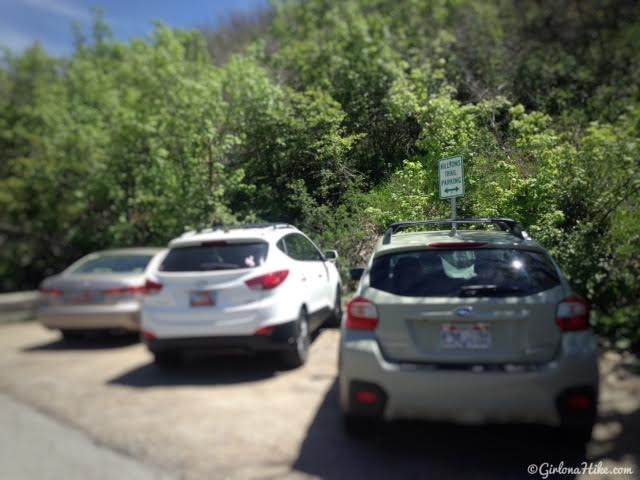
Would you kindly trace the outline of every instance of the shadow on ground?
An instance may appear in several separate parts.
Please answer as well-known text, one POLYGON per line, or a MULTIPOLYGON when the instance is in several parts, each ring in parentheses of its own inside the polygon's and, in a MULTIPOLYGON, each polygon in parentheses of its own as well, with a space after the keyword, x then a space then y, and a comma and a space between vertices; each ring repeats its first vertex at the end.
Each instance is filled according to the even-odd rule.
MULTIPOLYGON (((579 467, 586 461, 599 461, 599 455, 587 460, 585 448, 569 445, 551 428, 522 425, 460 426, 427 422, 396 423, 385 426, 361 438, 349 437, 342 428, 338 405, 337 383, 333 383, 309 428, 298 457, 293 466, 295 470, 329 479, 364 477, 372 479, 395 478, 543 478, 539 475, 531 476, 527 471, 528 465, 543 463, 579 467)), ((631 427, 610 441, 607 457, 617 460, 630 455, 638 459, 636 430, 631 427)), ((551 476, 547 478, 573 478, 573 475, 551 476)), ((626 425, 632 425, 628 418, 620 419, 626 425)))
POLYGON ((139 342, 139 337, 138 333, 132 334, 111 335, 103 333, 96 333, 94 334, 89 334, 79 338, 71 340, 66 340, 61 337, 57 340, 29 346, 22 348, 22 352, 31 352, 71 350, 91 350, 112 349, 126 347, 133 345, 139 342))
MULTIPOLYGON (((287 370, 276 353, 242 354, 243 353, 212 355, 188 353, 182 362, 170 367, 162 368, 152 362, 135 368, 109 381, 108 383, 140 388, 164 386, 207 385, 244 383, 264 380, 275 376, 279 373, 287 370)), ((321 331, 312 333, 311 343, 317 339, 321 331)))
MULTIPOLYGON (((604 435, 596 435, 596 440, 590 443, 589 456, 596 462, 603 460, 611 460, 640 466, 640 401, 640 361, 637 356, 628 353, 620 356, 620 360, 607 367, 601 367, 601 391, 607 391, 606 412, 601 412, 598 422, 601 429, 611 433, 604 435)), ((620 478, 631 478, 628 474, 620 478)), ((637 466, 634 473, 638 475, 637 466)), ((605 407, 601 399, 601 407, 605 407)))
POLYGON ((283 368, 276 355, 233 355, 199 356, 189 357, 183 362, 170 368, 160 368, 152 362, 133 369, 109 381, 108 384, 115 384, 138 388, 165 386, 207 385, 244 383, 264 380, 274 376, 283 368))
MULTIPOLYGON (((629 464, 640 465, 640 410, 636 410, 628 415, 618 413, 614 414, 601 416, 598 423, 607 424, 615 424, 619 426, 619 432, 612 438, 604 440, 596 440, 590 443, 590 457, 592 461, 597 463, 601 460, 612 460, 629 464)), ((634 478, 636 477, 626 475, 619 478, 634 478)), ((637 468, 634 468, 634 474, 638 474, 637 468)))

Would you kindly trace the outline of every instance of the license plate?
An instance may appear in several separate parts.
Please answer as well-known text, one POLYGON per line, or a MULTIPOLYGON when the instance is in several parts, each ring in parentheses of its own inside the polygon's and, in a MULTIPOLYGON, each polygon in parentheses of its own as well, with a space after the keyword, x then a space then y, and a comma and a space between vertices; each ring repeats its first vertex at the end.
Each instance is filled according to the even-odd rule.
POLYGON ((80 292, 74 292, 70 294, 69 303, 78 305, 91 303, 93 299, 93 294, 89 291, 82 291, 80 292))
POLYGON ((440 339, 442 348, 449 349, 489 349, 492 345, 492 337, 488 323, 458 324, 447 324, 442 324, 440 339))
POLYGON ((191 307, 200 307, 215 306, 216 302, 215 296, 215 292, 211 291, 193 291, 190 295, 190 303, 191 307))

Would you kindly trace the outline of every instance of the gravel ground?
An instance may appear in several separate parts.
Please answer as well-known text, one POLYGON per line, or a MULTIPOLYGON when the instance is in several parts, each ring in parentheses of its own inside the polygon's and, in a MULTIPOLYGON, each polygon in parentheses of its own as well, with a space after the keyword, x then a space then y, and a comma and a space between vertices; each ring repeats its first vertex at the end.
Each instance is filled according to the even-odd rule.
MULTIPOLYGON (((194 358, 181 367, 166 373, 156 368, 145 348, 133 338, 96 338, 70 344, 34 323, 0 325, 0 391, 22 404, 28 405, 87 436, 95 443, 174 477, 189 479, 214 478, 357 478, 543 478, 527 474, 528 464, 545 462, 578 468, 584 462, 601 462, 601 468, 624 466, 635 472, 618 478, 639 478, 640 450, 640 379, 637 359, 608 352, 602 355, 601 418, 588 449, 578 451, 561 443, 550 429, 523 426, 466 427, 428 423, 390 425, 366 439, 352 440, 341 430, 336 388, 338 330, 324 330, 313 343, 308 365, 293 371, 282 371, 276 359, 267 356, 249 357, 235 356, 194 358)), ((15 459, 15 470, 33 468, 24 454, 15 459)), ((37 425, 11 423, 9 429, 38 429, 37 425)), ((33 463, 41 462, 38 447, 33 447, 33 463)), ((111 478, 128 478, 115 470, 111 478)), ((590 478, 580 474, 560 478, 590 478)), ((612 478, 616 476, 596 475, 592 478, 612 478)))

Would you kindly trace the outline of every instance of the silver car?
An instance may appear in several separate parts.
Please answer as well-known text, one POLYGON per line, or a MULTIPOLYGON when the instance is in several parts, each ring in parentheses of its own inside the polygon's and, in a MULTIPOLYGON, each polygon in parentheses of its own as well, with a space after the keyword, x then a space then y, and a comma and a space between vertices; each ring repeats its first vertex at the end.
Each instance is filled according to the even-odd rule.
POLYGON ((548 253, 511 219, 472 219, 461 221, 406 222, 392 225, 378 244, 366 268, 352 270, 352 278, 360 281, 355 297, 348 305, 341 331, 339 378, 341 408, 347 429, 356 433, 377 419, 423 419, 470 423, 524 422, 560 426, 575 439, 586 441, 590 436, 596 413, 598 390, 597 348, 589 323, 590 305, 574 293, 565 277, 548 253), (424 231, 443 223, 452 224, 452 231, 424 231), (473 230, 456 230, 459 224, 473 224, 473 230), (481 224, 497 228, 477 228, 481 224))
POLYGON ((127 248, 123 249, 101 251, 87 255, 74 263, 60 274, 46 278, 40 285, 40 299, 36 317, 45 326, 51 329, 59 329, 65 338, 74 338, 84 332, 93 330, 130 331, 134 332, 139 330, 141 301, 149 287, 146 283, 145 272, 152 258, 162 250, 158 248, 127 248))

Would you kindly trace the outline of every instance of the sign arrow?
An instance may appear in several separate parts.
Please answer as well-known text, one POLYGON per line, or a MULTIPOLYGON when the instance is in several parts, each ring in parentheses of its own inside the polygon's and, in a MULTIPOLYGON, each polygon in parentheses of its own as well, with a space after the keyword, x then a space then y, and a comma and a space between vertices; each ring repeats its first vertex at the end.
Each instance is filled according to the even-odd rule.
POLYGON ((460 189, 457 187, 454 188, 448 189, 443 190, 446 192, 444 193, 455 192, 456 192, 460 189))

